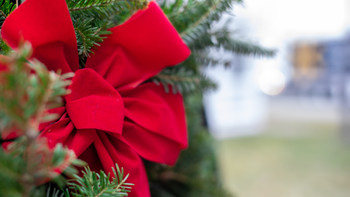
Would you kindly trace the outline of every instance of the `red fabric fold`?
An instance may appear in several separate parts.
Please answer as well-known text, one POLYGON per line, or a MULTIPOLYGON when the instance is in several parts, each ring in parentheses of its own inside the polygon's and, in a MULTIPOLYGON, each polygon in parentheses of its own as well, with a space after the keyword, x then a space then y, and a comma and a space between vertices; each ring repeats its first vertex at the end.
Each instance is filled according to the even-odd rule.
POLYGON ((124 117, 124 107, 122 99, 119 94, 111 85, 92 69, 81 69, 76 72, 74 77, 72 80, 72 84, 70 87, 72 93, 66 96, 66 107, 70 118, 77 129, 97 129, 111 132, 121 134, 124 117))
POLYGON ((110 83, 119 90, 129 89, 135 87, 147 79, 155 75, 167 66, 173 66, 183 61, 189 56, 190 52, 188 48, 183 42, 178 34, 160 8, 156 3, 151 2, 146 10, 139 11, 123 24, 110 29, 112 33, 101 45, 87 62, 86 66, 94 69, 104 77, 110 83))
POLYGON ((30 41, 34 49, 33 57, 38 59, 45 64, 48 69, 53 70, 60 70, 64 72, 76 71, 79 67, 77 46, 74 28, 65 1, 59 0, 28 0, 22 3, 19 8, 13 11, 5 20, 1 29, 2 38, 13 48, 17 48, 21 41, 25 40, 30 41))
POLYGON ((182 96, 179 94, 165 93, 164 88, 153 83, 146 83, 136 88, 121 93, 123 97, 125 106, 125 115, 127 119, 124 124, 124 128, 123 135, 128 143, 136 149, 142 157, 152 161, 172 165, 176 162, 179 152, 183 149, 187 147, 187 138, 185 113, 182 96), (141 136, 138 138, 132 138, 133 135, 141 136))
POLYGON ((22 39, 31 41, 34 52, 33 57, 39 59, 51 70, 74 71, 75 75, 70 86, 71 93, 65 97, 65 106, 50 111, 60 114, 59 120, 39 125, 42 130, 41 137, 46 137, 51 148, 58 143, 62 143, 72 149, 80 159, 85 160, 93 170, 98 171, 102 169, 109 173, 116 163, 130 173, 129 181, 135 184, 129 196, 134 197, 150 197, 146 174, 141 157, 156 162, 174 165, 181 150, 187 147, 187 140, 185 116, 181 94, 166 94, 163 88, 152 83, 143 83, 169 65, 174 66, 187 58, 190 52, 176 31, 162 11, 155 2, 151 2, 147 9, 139 11, 123 24, 110 29, 112 33, 101 45, 87 61, 85 69, 78 70, 78 55, 74 30, 67 7, 64 0, 27 0, 4 21, 1 33, 3 38, 13 47, 17 47, 22 39))

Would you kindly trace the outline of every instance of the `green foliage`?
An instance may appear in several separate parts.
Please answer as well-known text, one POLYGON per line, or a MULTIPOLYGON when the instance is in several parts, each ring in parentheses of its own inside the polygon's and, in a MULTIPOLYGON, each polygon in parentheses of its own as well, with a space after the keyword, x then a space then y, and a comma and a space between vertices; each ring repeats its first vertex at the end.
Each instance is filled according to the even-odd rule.
POLYGON ((147 163, 148 175, 150 179, 151 192, 153 197, 173 197, 182 196, 195 197, 199 196, 204 197, 211 197, 215 196, 222 197, 227 197, 231 196, 223 189, 217 172, 214 145, 214 141, 204 127, 203 118, 201 113, 202 107, 202 98, 201 94, 192 94, 191 96, 187 96, 185 102, 187 115, 187 119, 189 135, 189 148, 181 153, 181 156, 174 168, 151 163, 147 163))
POLYGON ((216 50, 223 49, 228 52, 236 54, 260 56, 274 56, 275 50, 266 49, 256 44, 239 39, 233 38, 233 33, 229 31, 226 24, 220 27, 214 25, 221 19, 223 14, 230 14, 235 4, 243 2, 239 0, 191 0, 187 1, 179 0, 174 1, 163 1, 162 7, 169 19, 178 31, 185 42, 191 50, 192 54, 187 60, 176 67, 170 67, 165 69, 158 75, 151 80, 158 84, 162 84, 167 91, 169 85, 174 86, 173 91, 188 94, 213 88, 215 86, 201 71, 201 67, 212 65, 230 65, 230 62, 214 56, 210 54, 216 50))
POLYGON ((16 5, 10 0, 1 0, 0 3, 0 28, 7 17, 16 7, 16 5))
POLYGON ((81 67, 84 67, 87 58, 91 52, 94 47, 99 45, 106 37, 110 33, 108 29, 123 22, 125 19, 138 9, 140 9, 146 6, 146 0, 76 0, 66 0, 71 16, 73 24, 75 29, 77 40, 80 63, 81 67))
POLYGON ((66 86, 70 85, 70 81, 66 78, 72 77, 72 72, 61 76, 55 73, 47 71, 44 65, 35 60, 29 62, 28 59, 32 53, 30 43, 24 43, 17 51, 13 51, 9 56, 3 56, 0 60, 1 64, 6 65, 6 72, 0 72, 0 79, 1 83, 0 90, 0 119, 1 131, 11 126, 15 126, 22 130, 28 129, 28 125, 32 125, 32 129, 36 129, 39 123, 43 121, 48 121, 56 117, 50 116, 44 116, 45 112, 44 110, 60 106, 62 102, 61 96, 67 94, 66 86), (37 121, 33 126, 33 119, 37 121))
POLYGON ((133 184, 126 182, 129 175, 124 176, 124 172, 123 168, 120 169, 116 163, 116 168, 112 168, 114 175, 113 179, 114 180, 110 181, 110 174, 106 175, 102 170, 99 174, 90 170, 89 167, 86 167, 82 177, 75 175, 74 181, 71 181, 67 184, 72 191, 70 196, 77 197, 83 197, 87 196, 92 197, 103 197, 120 196, 120 197, 124 196, 128 196, 128 192, 130 192, 131 187, 133 184))
POLYGON ((80 63, 80 67, 84 67, 87 58, 91 52, 93 46, 99 46, 99 43, 103 41, 110 32, 106 30, 108 28, 104 25, 106 24, 101 24, 101 26, 95 26, 93 25, 94 19, 80 16, 75 18, 73 16, 72 19, 73 23, 75 23, 74 29, 75 27, 75 29, 78 47, 78 51, 80 63), (75 21, 79 21, 79 23, 77 22, 75 21))
POLYGON ((89 169, 89 167, 85 167, 82 177, 77 175, 75 175, 73 179, 69 180, 67 188, 63 189, 52 183, 46 185, 46 196, 55 197, 83 197, 87 196, 92 197, 110 197, 114 196, 119 197, 127 196, 130 191, 133 184, 126 182, 129 174, 124 176, 123 168, 120 168, 116 163, 116 168, 112 168, 114 175, 113 181, 110 181, 110 174, 107 175, 102 171, 99 173, 94 172, 89 169))
POLYGON ((192 54, 186 61, 175 67, 166 68, 162 72, 152 79, 155 83, 162 84, 167 91, 170 84, 173 88, 173 92, 180 92, 184 94, 186 112, 189 136, 189 148, 182 153, 175 167, 173 168, 151 163, 147 163, 147 168, 150 181, 152 196, 159 197, 195 196, 207 197, 218 196, 222 197, 231 196, 222 188, 216 165, 215 151, 213 146, 214 141, 206 129, 204 123, 202 100, 202 93, 209 88, 215 87, 215 84, 203 75, 202 71, 202 67, 220 65, 229 66, 230 62, 226 61, 219 57, 211 55, 214 52, 219 50, 235 54, 261 56, 273 56, 276 51, 264 48, 254 43, 235 38, 233 33, 227 29, 228 25, 218 26, 217 23, 225 13, 230 14, 234 5, 242 2, 233 0, 176 0, 174 1, 164 1, 162 7, 170 20, 178 31, 185 42, 191 50, 192 54))
POLYGON ((190 188, 188 196, 193 197, 199 196, 204 197, 211 197, 215 196, 226 197, 233 196, 222 188, 222 186, 216 163, 215 148, 214 146, 215 142, 205 127, 204 117, 202 102, 202 94, 193 94, 185 98, 186 112, 188 121, 189 148, 182 153, 177 164, 174 169, 175 172, 188 176, 187 183, 189 188, 190 188))
POLYGON ((164 88, 167 93, 169 93, 169 85, 171 85, 173 94, 180 93, 184 94, 189 93, 191 93, 195 91, 200 92, 204 90, 205 89, 215 88, 215 84, 213 83, 208 79, 204 79, 204 76, 200 75, 195 75, 192 70, 189 69, 185 67, 171 67, 173 68, 166 69, 164 70, 156 76, 152 78, 152 81, 158 85, 163 85, 164 88))
POLYGON ((216 38, 216 43, 213 44, 213 47, 219 48, 221 47, 228 51, 232 52, 236 54, 248 55, 261 56, 272 57, 277 52, 274 50, 270 49, 266 49, 256 44, 238 39, 232 38, 231 32, 230 32, 225 28, 224 28, 219 31, 217 30, 210 35, 213 36, 216 38))
POLYGON ((0 74, 0 80, 1 84, 0 89, 0 130, 2 138, 14 132, 20 137, 13 140, 7 148, 6 154, 1 148, 0 155, 0 177, 6 185, 0 184, 0 196, 27 196, 41 193, 37 188, 37 186, 46 182, 50 179, 63 186, 65 180, 59 174, 66 169, 66 175, 71 176, 77 172, 74 168, 70 166, 75 158, 75 153, 68 149, 58 145, 52 151, 48 146, 45 138, 36 138, 39 134, 38 127, 41 122, 52 120, 55 116, 47 114, 45 111, 50 108, 60 106, 62 103, 61 97, 67 93, 66 87, 71 82, 66 78, 72 76, 71 74, 61 75, 46 70, 45 66, 36 60, 28 60, 32 52, 31 47, 29 43, 22 43, 17 50, 13 51, 7 56, 1 56, 0 61, 2 66, 0 74))
POLYGON ((125 19, 125 14, 130 14, 135 11, 143 8, 147 5, 147 1, 135 0, 128 1, 124 0, 66 0, 69 10, 72 15, 83 15, 89 18, 95 18, 97 21, 94 22, 98 25, 100 20, 105 22, 109 27, 119 24, 124 21, 116 21, 116 19, 125 19), (113 18, 117 16, 119 18, 113 18), (115 19, 113 20, 110 19, 115 19))
MULTIPOLYGON (((7 17, 16 7, 16 5, 9 0, 0 0, 0 30, 4 22, 7 17)), ((8 53, 10 49, 9 48, 1 38, 0 41, 0 54, 4 54, 8 53)))
POLYGON ((20 157, 16 158, 16 159, 11 155, 5 153, 3 149, 0 149, 0 180, 1 178, 0 185, 0 196, 7 197, 17 197, 22 196, 23 190, 23 188, 19 181, 18 181, 20 176, 24 173, 24 169, 23 167, 25 164, 24 160, 20 157))
POLYGON ((176 2, 165 1, 162 6, 164 11, 168 16, 170 20, 178 31, 182 37, 183 37, 189 34, 196 28, 203 27, 202 31, 207 31, 203 28, 211 28, 213 22, 218 21, 223 13, 230 11, 233 5, 234 0, 191 0, 187 1, 179 0, 174 1, 176 2))
POLYGON ((70 197, 70 194, 68 189, 62 190, 58 188, 52 184, 48 184, 47 187, 43 187, 42 189, 45 193, 46 195, 44 196, 49 197, 70 197))
POLYGON ((0 54, 5 55, 9 53, 11 49, 10 48, 1 38, 0 41, 0 54))
MULTIPOLYGON (((240 3, 243 1, 227 0, 190 0, 189 2, 178 0, 173 3, 164 3, 163 7, 169 18, 179 32, 183 39, 193 52, 197 52, 199 50, 205 50, 209 48, 218 48, 222 47, 227 50, 237 54, 252 55, 271 56, 275 55, 273 50, 266 49, 255 44, 232 38, 232 33, 227 28, 228 24, 227 23, 222 27, 214 27, 215 23, 218 22, 224 13, 230 14, 233 8, 234 3, 240 3)), ((194 55, 198 57, 198 54, 194 55)))

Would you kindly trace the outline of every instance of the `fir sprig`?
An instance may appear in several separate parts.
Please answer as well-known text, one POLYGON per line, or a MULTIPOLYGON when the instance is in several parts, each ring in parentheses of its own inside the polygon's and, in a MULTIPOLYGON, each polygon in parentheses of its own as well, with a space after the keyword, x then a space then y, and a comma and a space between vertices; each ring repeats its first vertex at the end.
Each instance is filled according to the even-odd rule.
MULTIPOLYGON (((7 17, 16 7, 16 5, 10 0, 0 0, 0 30, 4 22, 7 17)), ((0 39, 0 54, 5 54, 9 52, 10 50, 10 49, 2 39, 0 39)))
POLYGON ((120 0, 67 0, 67 4, 70 12, 76 12, 86 14, 91 14, 95 16, 103 18, 109 16, 114 12, 116 11, 118 12, 113 14, 119 14, 120 12, 124 12, 125 7, 122 7, 122 5, 127 6, 128 9, 131 10, 141 9, 145 6, 147 1, 133 0, 128 1, 120 0))
POLYGON ((212 26, 213 22, 217 21, 221 18, 222 14, 226 12, 231 9, 232 9, 233 4, 232 0, 209 0, 207 6, 203 5, 205 9, 201 8, 199 12, 198 10, 198 18, 196 19, 190 24, 188 26, 184 31, 180 32, 181 37, 183 37, 186 41, 186 37, 190 35, 191 33, 201 31, 205 31, 206 29, 210 29, 212 26))
POLYGON ((16 5, 10 0, 1 0, 0 3, 0 27, 1 27, 4 21, 7 17, 16 7, 16 5))
POLYGON ((18 157, 15 160, 13 156, 14 155, 10 155, 4 152, 4 151, 1 147, 0 152, 0 180, 1 178, 0 185, 0 196, 8 197, 12 196, 14 197, 21 196, 23 189, 22 185, 18 182, 19 178, 23 172, 23 166, 25 165, 25 161, 22 158, 18 157))
MULTIPOLYGON (((272 56, 275 52, 272 50, 266 49, 256 44, 238 39, 232 39, 233 33, 228 30, 226 26, 222 27, 217 27, 213 31, 213 26, 221 17, 223 13, 231 13, 234 3, 243 3, 239 0, 205 0, 201 1, 195 0, 190 0, 187 2, 179 0, 172 3, 164 3, 163 6, 169 18, 179 32, 182 38, 195 54, 199 50, 206 50, 209 48, 219 48, 221 47, 231 52, 238 54, 265 56, 272 56)), ((198 52, 196 56, 203 54, 203 52, 198 52)))
POLYGON ((249 41, 245 41, 241 39, 237 39, 233 37, 232 33, 225 28, 223 28, 218 31, 215 31, 209 35, 214 36, 216 41, 213 46, 217 48, 221 47, 228 51, 232 52, 236 54, 247 55, 261 56, 270 57, 274 56, 276 52, 276 50, 272 49, 268 49, 249 41))
MULTIPOLYGON (((107 24, 100 24, 103 26, 97 26, 93 24, 95 19, 86 17, 79 16, 81 17, 72 18, 73 23, 75 24, 74 28, 75 28, 76 35, 78 47, 78 52, 80 59, 80 60, 84 60, 88 57, 91 52, 93 46, 99 46, 99 45, 103 40, 110 32, 106 30, 107 28, 106 29, 107 24)), ((81 64, 85 62, 80 61, 81 64)))
POLYGON ((69 9, 76 34, 80 64, 81 67, 84 67, 87 57, 89 57, 92 51, 93 47, 97 47, 110 33, 108 29, 121 23, 130 15, 137 10, 142 8, 146 6, 146 0, 76 0, 66 0, 69 9))
POLYGON ((163 4, 163 8, 165 12, 168 16, 170 20, 178 31, 183 37, 191 32, 191 31, 199 26, 204 26, 210 28, 213 23, 221 18, 219 17, 224 13, 230 11, 232 7, 234 2, 242 2, 239 0, 200 0, 202 1, 196 0, 190 0, 188 1, 177 1, 174 3, 167 3, 163 4))
POLYGON ((68 6, 70 11, 77 11, 94 9, 102 7, 106 7, 116 1, 110 0, 75 0, 71 0, 67 1, 67 3, 68 6))
POLYGON ((170 93, 170 89, 173 94, 179 93, 184 94, 190 93, 196 91, 203 91, 204 89, 215 88, 215 86, 213 82, 212 82, 203 75, 199 74, 196 74, 191 70, 184 66, 176 66, 178 67, 173 67, 166 69, 165 69, 160 73, 159 74, 152 78, 152 81, 158 85, 162 85, 167 93, 170 93))
POLYGON ((85 174, 81 177, 77 175, 73 178, 76 178, 67 184, 72 191, 70 195, 73 197, 83 197, 87 196, 92 197, 106 197, 117 196, 121 197, 123 196, 127 196, 131 189, 133 185, 132 183, 128 183, 126 182, 128 178, 129 174, 124 175, 124 170, 116 164, 116 168, 112 168, 114 176, 113 180, 110 182, 110 173, 106 174, 105 172, 101 171, 98 173, 91 171, 89 167, 86 167, 82 174, 85 174))
POLYGON ((276 51, 265 48, 253 43, 234 38, 233 33, 228 30, 227 25, 213 28, 214 24, 219 20, 224 13, 231 13, 233 6, 237 3, 243 2, 239 0, 191 0, 187 1, 179 0, 173 1, 164 1, 162 7, 170 20, 176 28, 187 45, 188 45, 192 52, 191 56, 184 62, 175 68, 166 68, 157 76, 152 81, 163 85, 166 91, 168 91, 168 86, 172 85, 175 92, 187 93, 199 90, 203 91, 209 87, 214 87, 212 82, 201 73, 200 68, 204 66, 215 65, 231 65, 228 61, 212 56, 211 51, 216 50, 223 49, 228 52, 236 54, 260 56, 273 56, 276 51), (181 72, 187 70, 185 73, 181 72))

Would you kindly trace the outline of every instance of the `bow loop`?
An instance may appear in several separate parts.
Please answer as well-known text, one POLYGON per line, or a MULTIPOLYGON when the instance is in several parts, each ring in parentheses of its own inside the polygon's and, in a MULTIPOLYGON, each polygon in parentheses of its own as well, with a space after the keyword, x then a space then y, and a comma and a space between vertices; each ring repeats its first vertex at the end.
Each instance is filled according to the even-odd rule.
POLYGON ((188 144, 187 137, 187 132, 184 107, 182 96, 179 94, 167 94, 162 86, 158 86, 153 83, 144 83, 136 88, 126 92, 120 92, 123 96, 125 108, 125 115, 126 119, 124 123, 124 129, 123 136, 129 144, 131 146, 143 157, 151 161, 173 165, 176 161, 181 150, 186 148, 188 144), (136 138, 132 136, 140 136, 136 138))
POLYGON ((70 87, 72 93, 66 96, 66 109, 70 118, 77 129, 95 129, 107 131, 118 134, 121 134, 124 117, 124 108, 122 99, 118 92, 109 84, 101 76, 91 69, 83 69, 77 71, 70 87))
POLYGON ((141 10, 134 15, 123 24, 112 28, 109 30, 113 33, 110 38, 113 43, 121 46, 132 58, 137 60, 141 64, 145 66, 157 65, 162 67, 175 65, 181 62, 187 58, 190 52, 188 48, 184 43, 178 33, 161 9, 155 2, 151 2, 146 10, 141 10))
POLYGON ((59 0, 28 0, 22 3, 19 8, 13 11, 5 20, 1 29, 1 36, 12 48, 17 48, 21 41, 26 40, 31 42, 33 49, 33 57, 38 59, 46 65, 48 69, 57 70, 61 70, 63 73, 77 70, 79 67, 77 45, 74 28, 65 1, 59 0))
POLYGON ((95 70, 100 74, 115 87, 119 90, 131 89, 136 87, 146 80, 155 75, 168 66, 173 66, 185 60, 190 55, 190 51, 159 6, 154 2, 151 1, 147 9, 139 11, 123 24, 109 29, 112 33, 101 45, 87 61, 86 66, 95 70))

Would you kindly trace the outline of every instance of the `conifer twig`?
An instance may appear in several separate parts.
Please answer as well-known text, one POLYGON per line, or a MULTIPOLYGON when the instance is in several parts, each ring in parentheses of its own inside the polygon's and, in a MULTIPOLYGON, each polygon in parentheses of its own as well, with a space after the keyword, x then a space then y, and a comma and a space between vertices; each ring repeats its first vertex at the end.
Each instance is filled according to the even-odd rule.
POLYGON ((172 75, 159 74, 155 77, 159 77, 157 78, 165 80, 170 80, 176 82, 194 82, 198 84, 200 81, 200 79, 196 77, 188 76, 188 77, 172 75))
POLYGON ((110 0, 102 3, 98 3, 89 5, 81 6, 73 7, 69 8, 69 11, 73 12, 75 11, 79 11, 86 10, 98 7, 104 7, 112 4, 113 3, 117 1, 110 0))
POLYGON ((219 0, 214 3, 213 4, 206 12, 204 15, 203 15, 196 21, 192 24, 184 31, 180 33, 181 38, 182 37, 186 36, 188 32, 189 32, 196 27, 206 20, 210 15, 212 12, 216 10, 218 5, 220 2, 220 0, 219 0))
POLYGON ((0 13, 5 19, 7 17, 5 13, 1 10, 0 9, 0 13))

